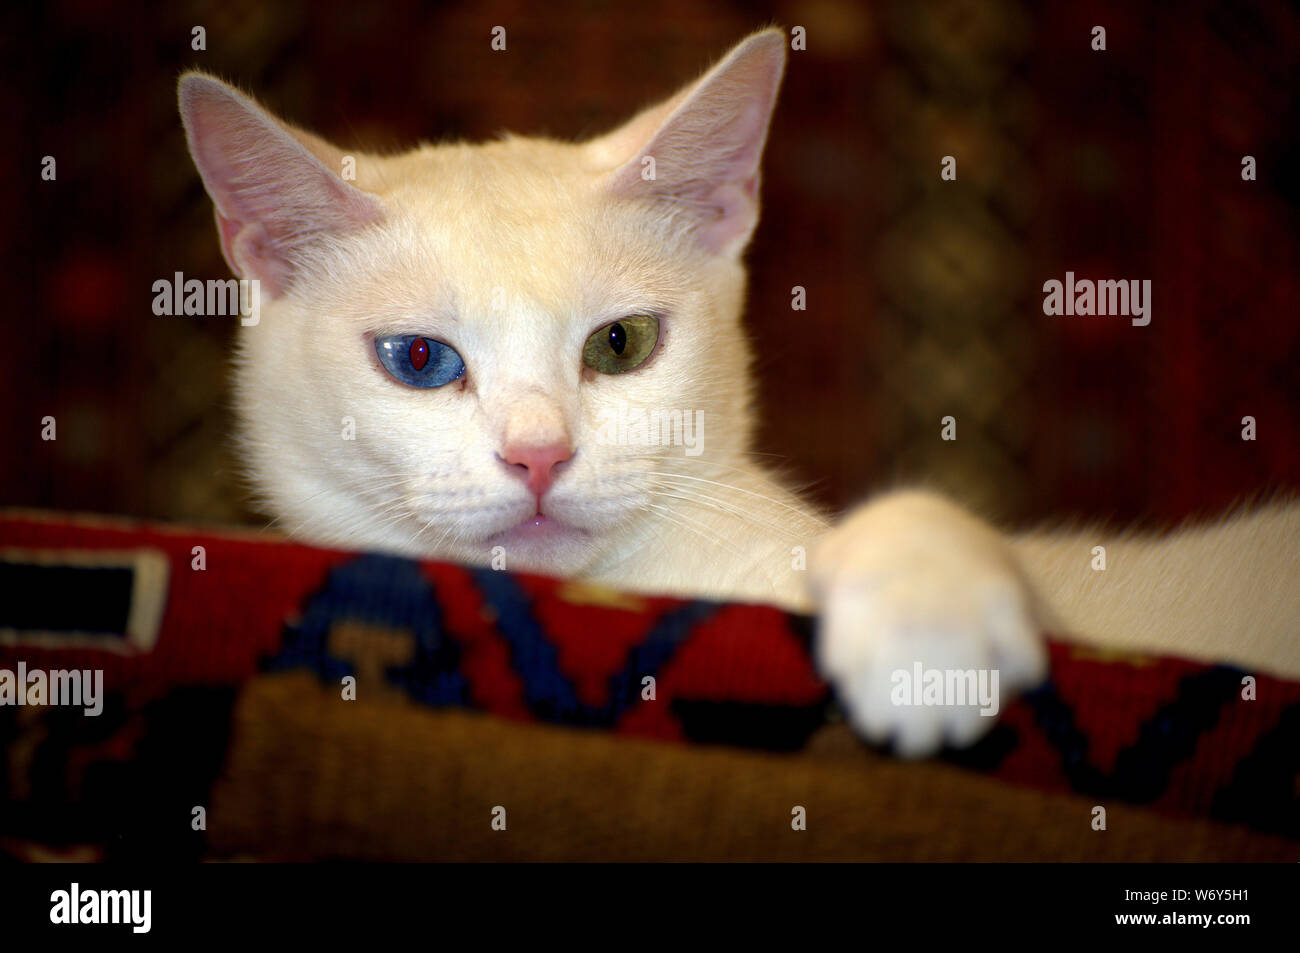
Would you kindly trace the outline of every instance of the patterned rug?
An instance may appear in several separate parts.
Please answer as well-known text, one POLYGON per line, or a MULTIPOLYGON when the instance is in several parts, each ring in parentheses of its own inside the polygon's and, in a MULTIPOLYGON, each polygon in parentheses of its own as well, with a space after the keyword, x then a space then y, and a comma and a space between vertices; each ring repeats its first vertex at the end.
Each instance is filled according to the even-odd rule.
POLYGON ((811 620, 763 606, 632 595, 535 576, 316 549, 268 537, 12 512, 0 519, 0 850, 25 858, 238 857, 273 859, 1300 859, 1300 683, 1185 660, 1105 655, 1052 641, 1050 681, 1007 707, 994 730, 974 748, 922 764, 900 762, 853 739, 810 661, 811 620), (102 671, 102 685, 64 676, 83 671, 102 671), (19 705, 12 689, 21 680, 34 703, 19 705))

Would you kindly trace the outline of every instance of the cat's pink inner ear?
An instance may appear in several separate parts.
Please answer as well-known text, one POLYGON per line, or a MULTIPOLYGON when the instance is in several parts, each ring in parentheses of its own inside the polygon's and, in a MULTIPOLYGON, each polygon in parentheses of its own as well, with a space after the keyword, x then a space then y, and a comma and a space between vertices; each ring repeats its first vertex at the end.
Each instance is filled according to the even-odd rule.
POLYGON ((674 211, 685 210, 702 244, 714 253, 738 255, 750 237, 758 217, 758 191, 762 153, 785 64, 785 35, 773 28, 753 35, 736 47, 701 80, 658 107, 641 114, 623 128, 592 144, 599 156, 622 152, 620 166, 613 175, 610 186, 618 195, 672 204, 674 211))
POLYGON ((182 77, 179 90, 180 110, 192 156, 215 206, 223 256, 239 276, 259 279, 272 297, 282 294, 292 283, 295 269, 315 241, 325 234, 344 234, 379 220, 383 213, 379 200, 344 181, 325 161, 332 158, 307 147, 319 140, 292 132, 248 98, 215 78, 193 73, 182 77))

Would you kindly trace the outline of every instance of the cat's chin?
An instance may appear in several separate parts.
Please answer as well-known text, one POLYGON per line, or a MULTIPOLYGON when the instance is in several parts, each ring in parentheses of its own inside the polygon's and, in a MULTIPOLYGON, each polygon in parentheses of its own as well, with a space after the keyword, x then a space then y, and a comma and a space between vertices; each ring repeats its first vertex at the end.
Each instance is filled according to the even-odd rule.
POLYGON ((551 517, 538 515, 523 521, 488 538, 487 543, 490 548, 502 547, 511 567, 542 574, 564 575, 577 571, 590 560, 592 538, 591 533, 551 517))

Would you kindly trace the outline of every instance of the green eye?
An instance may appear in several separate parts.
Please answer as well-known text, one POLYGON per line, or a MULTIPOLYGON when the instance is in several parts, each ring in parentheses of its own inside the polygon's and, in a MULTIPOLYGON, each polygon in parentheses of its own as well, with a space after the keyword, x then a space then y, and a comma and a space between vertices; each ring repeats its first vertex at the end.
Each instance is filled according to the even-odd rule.
POLYGON ((656 345, 659 335, 659 320, 651 315, 632 315, 602 327, 588 338, 583 348, 583 358, 585 365, 601 373, 618 374, 633 370, 647 359, 656 345))

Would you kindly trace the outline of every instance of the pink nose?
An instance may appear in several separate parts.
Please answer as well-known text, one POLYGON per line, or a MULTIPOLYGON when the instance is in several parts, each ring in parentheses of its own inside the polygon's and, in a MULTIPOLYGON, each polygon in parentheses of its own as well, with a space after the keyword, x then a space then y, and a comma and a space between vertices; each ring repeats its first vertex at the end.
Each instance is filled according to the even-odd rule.
POLYGON ((518 474, 525 479, 527 488, 540 498, 552 484, 556 469, 572 457, 573 451, 567 443, 552 443, 543 445, 510 445, 505 448, 504 461, 513 468, 523 468, 518 474))

